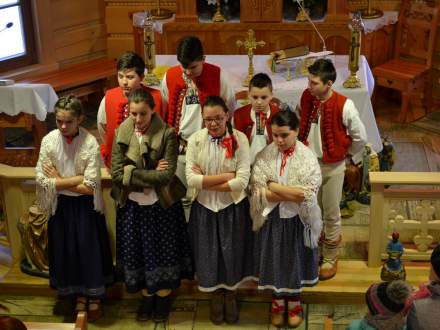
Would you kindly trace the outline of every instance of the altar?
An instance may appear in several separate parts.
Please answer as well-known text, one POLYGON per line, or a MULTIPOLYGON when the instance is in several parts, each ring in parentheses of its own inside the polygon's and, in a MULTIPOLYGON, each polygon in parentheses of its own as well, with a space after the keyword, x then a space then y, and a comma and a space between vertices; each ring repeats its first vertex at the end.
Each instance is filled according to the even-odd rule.
MULTIPOLYGON (((374 87, 374 79, 367 61, 364 56, 361 56, 358 74, 361 84, 361 88, 353 89, 344 88, 342 84, 349 75, 348 64, 348 56, 344 55, 332 55, 328 57, 333 61, 337 70, 337 79, 334 85, 334 89, 352 100, 359 112, 360 117, 366 128, 368 140, 372 145, 374 150, 378 152, 382 150, 381 138, 376 123, 371 101, 371 97, 374 87)), ((255 55, 253 59, 255 73, 264 72, 268 74, 272 79, 275 97, 286 103, 294 110, 299 101, 302 93, 307 87, 308 83, 307 77, 296 78, 292 77, 291 81, 286 81, 286 74, 285 69, 281 69, 276 73, 272 73, 267 63, 269 55, 255 55)), ((248 62, 248 57, 241 55, 206 55, 206 62, 218 65, 227 73, 228 80, 235 93, 244 90, 248 89, 242 86, 242 82, 245 78, 247 74, 248 62)), ((157 55, 156 60, 156 66, 173 66, 178 64, 177 59, 175 55, 157 55)))

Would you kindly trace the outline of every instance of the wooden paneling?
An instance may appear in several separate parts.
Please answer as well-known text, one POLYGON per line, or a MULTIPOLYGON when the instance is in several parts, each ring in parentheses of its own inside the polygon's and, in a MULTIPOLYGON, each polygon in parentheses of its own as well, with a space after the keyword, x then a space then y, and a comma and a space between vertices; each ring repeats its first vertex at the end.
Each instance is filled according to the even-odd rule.
MULTIPOLYGON (((74 63, 82 62, 97 58, 106 57, 107 53, 107 36, 104 12, 104 2, 101 0, 78 0, 74 1, 66 0, 32 0, 35 22, 35 28, 37 48, 39 56, 39 63, 44 64, 56 64, 61 67, 74 63)), ((34 72, 38 74, 42 72, 34 72)))
POLYGON ((252 22, 281 22, 282 18, 283 6, 283 0, 242 0, 240 3, 240 20, 245 23, 252 22))
POLYGON ((244 0, 240 1, 240 20, 243 22, 257 22, 260 20, 261 6, 261 0, 244 0))
POLYGON ((104 21, 104 7, 102 1, 96 0, 77 0, 73 1, 67 0, 52 0, 51 3, 52 21, 53 27, 55 31, 70 28, 98 20, 104 21))

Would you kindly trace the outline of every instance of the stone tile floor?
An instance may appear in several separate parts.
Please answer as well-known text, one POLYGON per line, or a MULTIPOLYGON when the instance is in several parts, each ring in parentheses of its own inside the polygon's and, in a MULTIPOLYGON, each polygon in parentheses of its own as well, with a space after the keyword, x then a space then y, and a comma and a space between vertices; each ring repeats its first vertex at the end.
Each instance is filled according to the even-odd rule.
MULTIPOLYGON (((212 324, 209 319, 209 302, 205 300, 197 300, 175 299, 168 323, 139 322, 135 320, 138 299, 125 299, 123 300, 109 300, 104 303, 104 316, 95 323, 88 326, 90 330, 100 329, 115 330, 129 330, 142 329, 197 330, 226 328, 231 329, 276 329, 270 325, 269 311, 271 306, 268 302, 240 301, 240 321, 235 325, 224 324, 220 326, 212 324)), ((50 297, 0 295, 0 304, 8 308, 9 312, 0 311, 0 315, 11 315, 24 321, 43 322, 71 322, 72 320, 63 316, 62 312, 66 309, 66 303, 55 304, 55 298, 50 297)), ((308 329, 314 330, 323 329, 324 318, 329 314, 334 314, 334 329, 344 329, 354 319, 362 317, 366 307, 357 305, 309 305, 308 329)), ((306 329, 304 322, 299 329, 306 329)))

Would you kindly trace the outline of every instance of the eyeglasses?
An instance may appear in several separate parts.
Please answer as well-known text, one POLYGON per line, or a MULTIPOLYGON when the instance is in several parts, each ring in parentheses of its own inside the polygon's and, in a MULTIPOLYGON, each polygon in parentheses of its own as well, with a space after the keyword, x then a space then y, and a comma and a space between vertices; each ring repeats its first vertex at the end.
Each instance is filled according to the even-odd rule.
POLYGON ((203 121, 205 124, 206 125, 214 123, 216 124, 220 124, 225 118, 223 115, 222 117, 206 118, 203 119, 203 121))

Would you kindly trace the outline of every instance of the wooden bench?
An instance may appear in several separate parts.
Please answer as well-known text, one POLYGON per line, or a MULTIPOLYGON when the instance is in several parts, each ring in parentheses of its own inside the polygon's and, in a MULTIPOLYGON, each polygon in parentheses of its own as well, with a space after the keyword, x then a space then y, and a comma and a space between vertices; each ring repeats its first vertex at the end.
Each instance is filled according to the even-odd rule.
POLYGON ((115 82, 116 76, 116 62, 114 59, 100 58, 62 68, 39 75, 23 79, 17 82, 24 83, 43 83, 50 84, 59 96, 68 95, 74 95, 78 97, 87 96, 91 94, 98 93, 102 94, 107 87, 112 87, 116 86, 115 82))
POLYGON ((0 116, 0 163, 7 164, 13 166, 35 166, 38 159, 38 156, 42 139, 46 133, 46 127, 45 123, 37 120, 33 115, 25 113, 21 113, 15 116, 11 116, 1 113, 0 116), (33 140, 33 145, 26 147, 6 147, 5 130, 11 128, 22 128, 29 132, 32 132, 33 140))
POLYGON ((76 323, 57 323, 35 322, 24 322, 28 330, 39 330, 37 329, 46 330, 87 330, 87 312, 79 312, 76 319, 76 323))

